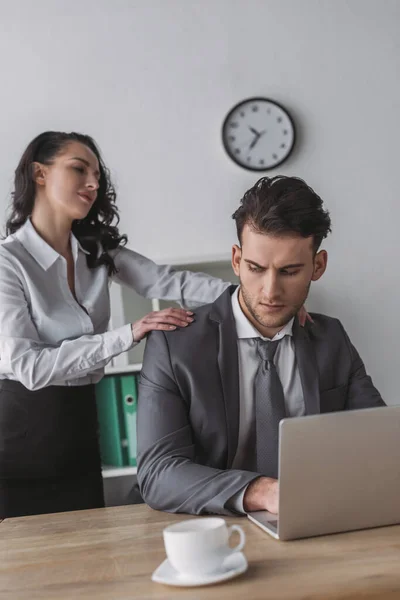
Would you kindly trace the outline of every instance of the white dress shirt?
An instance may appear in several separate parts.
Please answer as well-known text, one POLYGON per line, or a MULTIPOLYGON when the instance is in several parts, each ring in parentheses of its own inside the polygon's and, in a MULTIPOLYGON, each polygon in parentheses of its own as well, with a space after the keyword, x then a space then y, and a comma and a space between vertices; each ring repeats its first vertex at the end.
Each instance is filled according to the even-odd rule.
MULTIPOLYGON (((299 371, 297 365, 292 331, 294 318, 281 330, 271 340, 262 336, 247 318, 240 307, 238 296, 239 286, 232 295, 232 308, 237 334, 240 398, 239 415, 239 434, 237 451, 232 465, 233 469, 243 469, 246 462, 245 450, 249 445, 249 436, 253 435, 254 411, 254 379, 260 363, 260 359, 257 349, 257 339, 272 341, 281 340, 274 357, 274 361, 284 392, 286 414, 290 417, 301 416, 305 414, 305 406, 299 371)), ((230 501, 236 510, 243 513, 243 498, 247 485, 246 488, 234 496, 230 501)))
MULTIPOLYGON (((104 367, 111 359, 135 345, 130 324, 107 332, 110 317, 109 278, 106 266, 91 269, 87 267, 86 252, 72 233, 70 238, 75 270, 75 299, 69 287, 66 260, 44 241, 28 219, 18 231, 5 239, 0 246, 0 379, 16 380, 32 391, 50 385, 78 386, 98 382, 104 373, 104 367)), ((127 248, 122 248, 109 252, 114 258, 118 273, 112 277, 117 282, 131 287, 143 297, 178 301, 182 306, 195 307, 215 300, 230 284, 204 274, 173 270, 170 266, 159 265, 127 248)))

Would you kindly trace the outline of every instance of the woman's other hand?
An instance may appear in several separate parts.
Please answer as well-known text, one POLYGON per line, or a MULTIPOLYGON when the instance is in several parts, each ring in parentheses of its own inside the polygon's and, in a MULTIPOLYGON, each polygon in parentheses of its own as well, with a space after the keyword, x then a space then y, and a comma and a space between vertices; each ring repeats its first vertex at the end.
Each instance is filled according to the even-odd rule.
POLYGON ((299 323, 303 328, 308 320, 311 323, 315 322, 313 320, 306 310, 304 306, 303 306, 298 313, 298 317, 299 323))

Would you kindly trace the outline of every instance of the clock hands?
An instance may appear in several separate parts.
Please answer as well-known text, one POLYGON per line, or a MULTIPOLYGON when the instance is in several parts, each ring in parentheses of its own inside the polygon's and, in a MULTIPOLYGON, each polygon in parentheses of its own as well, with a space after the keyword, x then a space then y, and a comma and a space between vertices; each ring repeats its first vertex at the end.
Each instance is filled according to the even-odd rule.
POLYGON ((258 141, 260 136, 256 136, 252 141, 250 145, 249 146, 249 150, 250 150, 256 145, 258 141))
POLYGON ((262 135, 266 133, 266 130, 264 130, 260 132, 258 131, 254 128, 249 126, 249 129, 254 135, 255 136, 249 146, 249 150, 251 150, 257 143, 262 135))

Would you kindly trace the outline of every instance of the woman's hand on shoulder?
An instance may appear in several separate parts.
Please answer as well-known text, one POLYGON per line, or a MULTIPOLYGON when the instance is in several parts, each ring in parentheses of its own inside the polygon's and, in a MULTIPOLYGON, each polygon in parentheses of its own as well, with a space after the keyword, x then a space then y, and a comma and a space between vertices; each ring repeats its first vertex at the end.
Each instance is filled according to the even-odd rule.
POLYGON ((155 311, 148 314, 141 319, 131 324, 132 332, 134 341, 137 342, 141 341, 150 331, 157 330, 171 331, 179 327, 187 327, 193 320, 193 313, 184 309, 174 308, 169 308, 158 311, 155 311))
POLYGON ((304 327, 307 322, 314 323, 313 319, 312 318, 308 313, 303 304, 303 306, 300 310, 297 315, 299 322, 302 327, 304 327))

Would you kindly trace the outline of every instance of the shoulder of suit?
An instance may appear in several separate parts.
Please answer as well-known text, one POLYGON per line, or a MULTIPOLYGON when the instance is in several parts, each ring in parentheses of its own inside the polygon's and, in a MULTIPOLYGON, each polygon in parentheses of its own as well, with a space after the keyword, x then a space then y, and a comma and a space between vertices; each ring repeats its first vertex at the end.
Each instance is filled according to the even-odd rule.
POLYGON ((151 332, 150 336, 157 337, 162 337, 166 340, 168 345, 172 344, 173 345, 177 344, 181 347, 183 347, 187 344, 197 344, 196 340, 203 339, 215 331, 215 322, 209 317, 212 312, 213 302, 199 307, 191 308, 194 314, 194 321, 186 328, 178 328, 172 331, 157 331, 151 332))
POLYGON ((199 316, 204 317, 208 316, 212 311, 214 304, 212 301, 211 303, 205 304, 196 308, 192 309, 195 314, 195 316, 199 316))
POLYGON ((340 320, 337 318, 318 313, 309 313, 313 321, 310 325, 310 331, 316 333, 326 333, 330 331, 338 330, 343 331, 343 326, 340 320))

